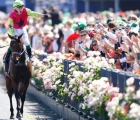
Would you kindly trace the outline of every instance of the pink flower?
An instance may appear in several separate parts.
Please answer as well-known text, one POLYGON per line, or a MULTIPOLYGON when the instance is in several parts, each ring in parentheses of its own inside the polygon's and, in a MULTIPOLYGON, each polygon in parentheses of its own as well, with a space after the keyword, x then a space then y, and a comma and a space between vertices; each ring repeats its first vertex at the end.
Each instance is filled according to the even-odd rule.
POLYGON ((108 99, 105 103, 105 106, 107 106, 109 102, 109 101, 108 99))
POLYGON ((52 89, 52 86, 50 85, 45 85, 45 89, 52 89))
POLYGON ((119 94, 120 93, 115 93, 110 95, 110 100, 111 100, 119 94))
POLYGON ((46 85, 49 85, 51 83, 48 81, 47 80, 46 85))
POLYGON ((108 90, 112 89, 113 87, 113 83, 110 83, 112 84, 108 87, 107 87, 105 91, 108 92, 108 90))
POLYGON ((129 111, 129 105, 125 105, 124 108, 126 111, 129 111))

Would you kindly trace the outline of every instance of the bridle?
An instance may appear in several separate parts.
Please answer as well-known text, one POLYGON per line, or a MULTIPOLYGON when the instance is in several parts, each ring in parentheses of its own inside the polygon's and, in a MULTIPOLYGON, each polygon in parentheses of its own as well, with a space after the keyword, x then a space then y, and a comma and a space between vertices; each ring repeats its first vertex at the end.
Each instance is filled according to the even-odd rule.
MULTIPOLYGON (((25 51, 21 45, 20 46, 20 52, 12 52, 12 57, 13 59, 13 55, 18 55, 18 59, 16 61, 12 59, 12 63, 13 62, 18 64, 21 57, 25 52, 25 51)), ((11 41, 15 41, 20 43, 20 40, 15 38, 12 38, 11 41)))

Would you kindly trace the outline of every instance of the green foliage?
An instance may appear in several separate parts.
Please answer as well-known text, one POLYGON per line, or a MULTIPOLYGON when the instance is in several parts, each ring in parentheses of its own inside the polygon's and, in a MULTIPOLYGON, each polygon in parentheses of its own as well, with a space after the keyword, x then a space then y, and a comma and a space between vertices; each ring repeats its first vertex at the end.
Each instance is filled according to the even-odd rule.
POLYGON ((40 90, 44 90, 44 86, 43 81, 38 79, 39 78, 34 77, 36 78, 34 78, 35 84, 38 88, 40 90))
POLYGON ((106 110, 104 109, 106 108, 105 103, 108 99, 109 101, 110 96, 107 94, 105 94, 103 100, 103 101, 96 109, 94 113, 94 117, 97 118, 100 116, 101 116, 105 119, 103 120, 109 120, 108 114, 106 110))
POLYGON ((97 66, 95 70, 94 71, 94 75, 93 80, 99 80, 101 78, 100 71, 101 73, 101 68, 97 66))

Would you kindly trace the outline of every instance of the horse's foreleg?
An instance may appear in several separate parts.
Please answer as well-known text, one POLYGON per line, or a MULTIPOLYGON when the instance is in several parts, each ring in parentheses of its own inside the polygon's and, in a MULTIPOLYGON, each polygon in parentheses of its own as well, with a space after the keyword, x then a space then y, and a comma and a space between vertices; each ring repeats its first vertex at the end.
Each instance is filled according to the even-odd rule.
POLYGON ((15 90, 15 94, 17 105, 17 116, 15 117, 20 118, 22 117, 20 110, 20 108, 21 102, 20 104, 21 100, 17 87, 15 90))
POLYGON ((10 92, 12 91, 8 92, 8 94, 10 101, 10 110, 11 112, 10 119, 13 119, 14 117, 14 111, 12 101, 12 92, 10 92))
POLYGON ((6 78, 6 83, 7 93, 9 97, 10 103, 10 110, 11 112, 10 119, 14 119, 14 111, 12 102, 12 98, 13 92, 11 80, 7 77, 6 78))
POLYGON ((23 117, 23 110, 25 99, 26 95, 26 91, 25 91, 22 96, 21 99, 22 104, 21 105, 21 110, 20 110, 23 117))

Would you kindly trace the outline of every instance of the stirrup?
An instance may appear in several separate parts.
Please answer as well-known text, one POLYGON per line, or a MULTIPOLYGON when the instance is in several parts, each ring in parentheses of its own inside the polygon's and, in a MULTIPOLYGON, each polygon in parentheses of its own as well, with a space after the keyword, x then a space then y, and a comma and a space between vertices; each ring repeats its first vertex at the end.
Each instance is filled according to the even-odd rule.
POLYGON ((34 62, 32 58, 30 56, 29 59, 32 63, 34 62))

